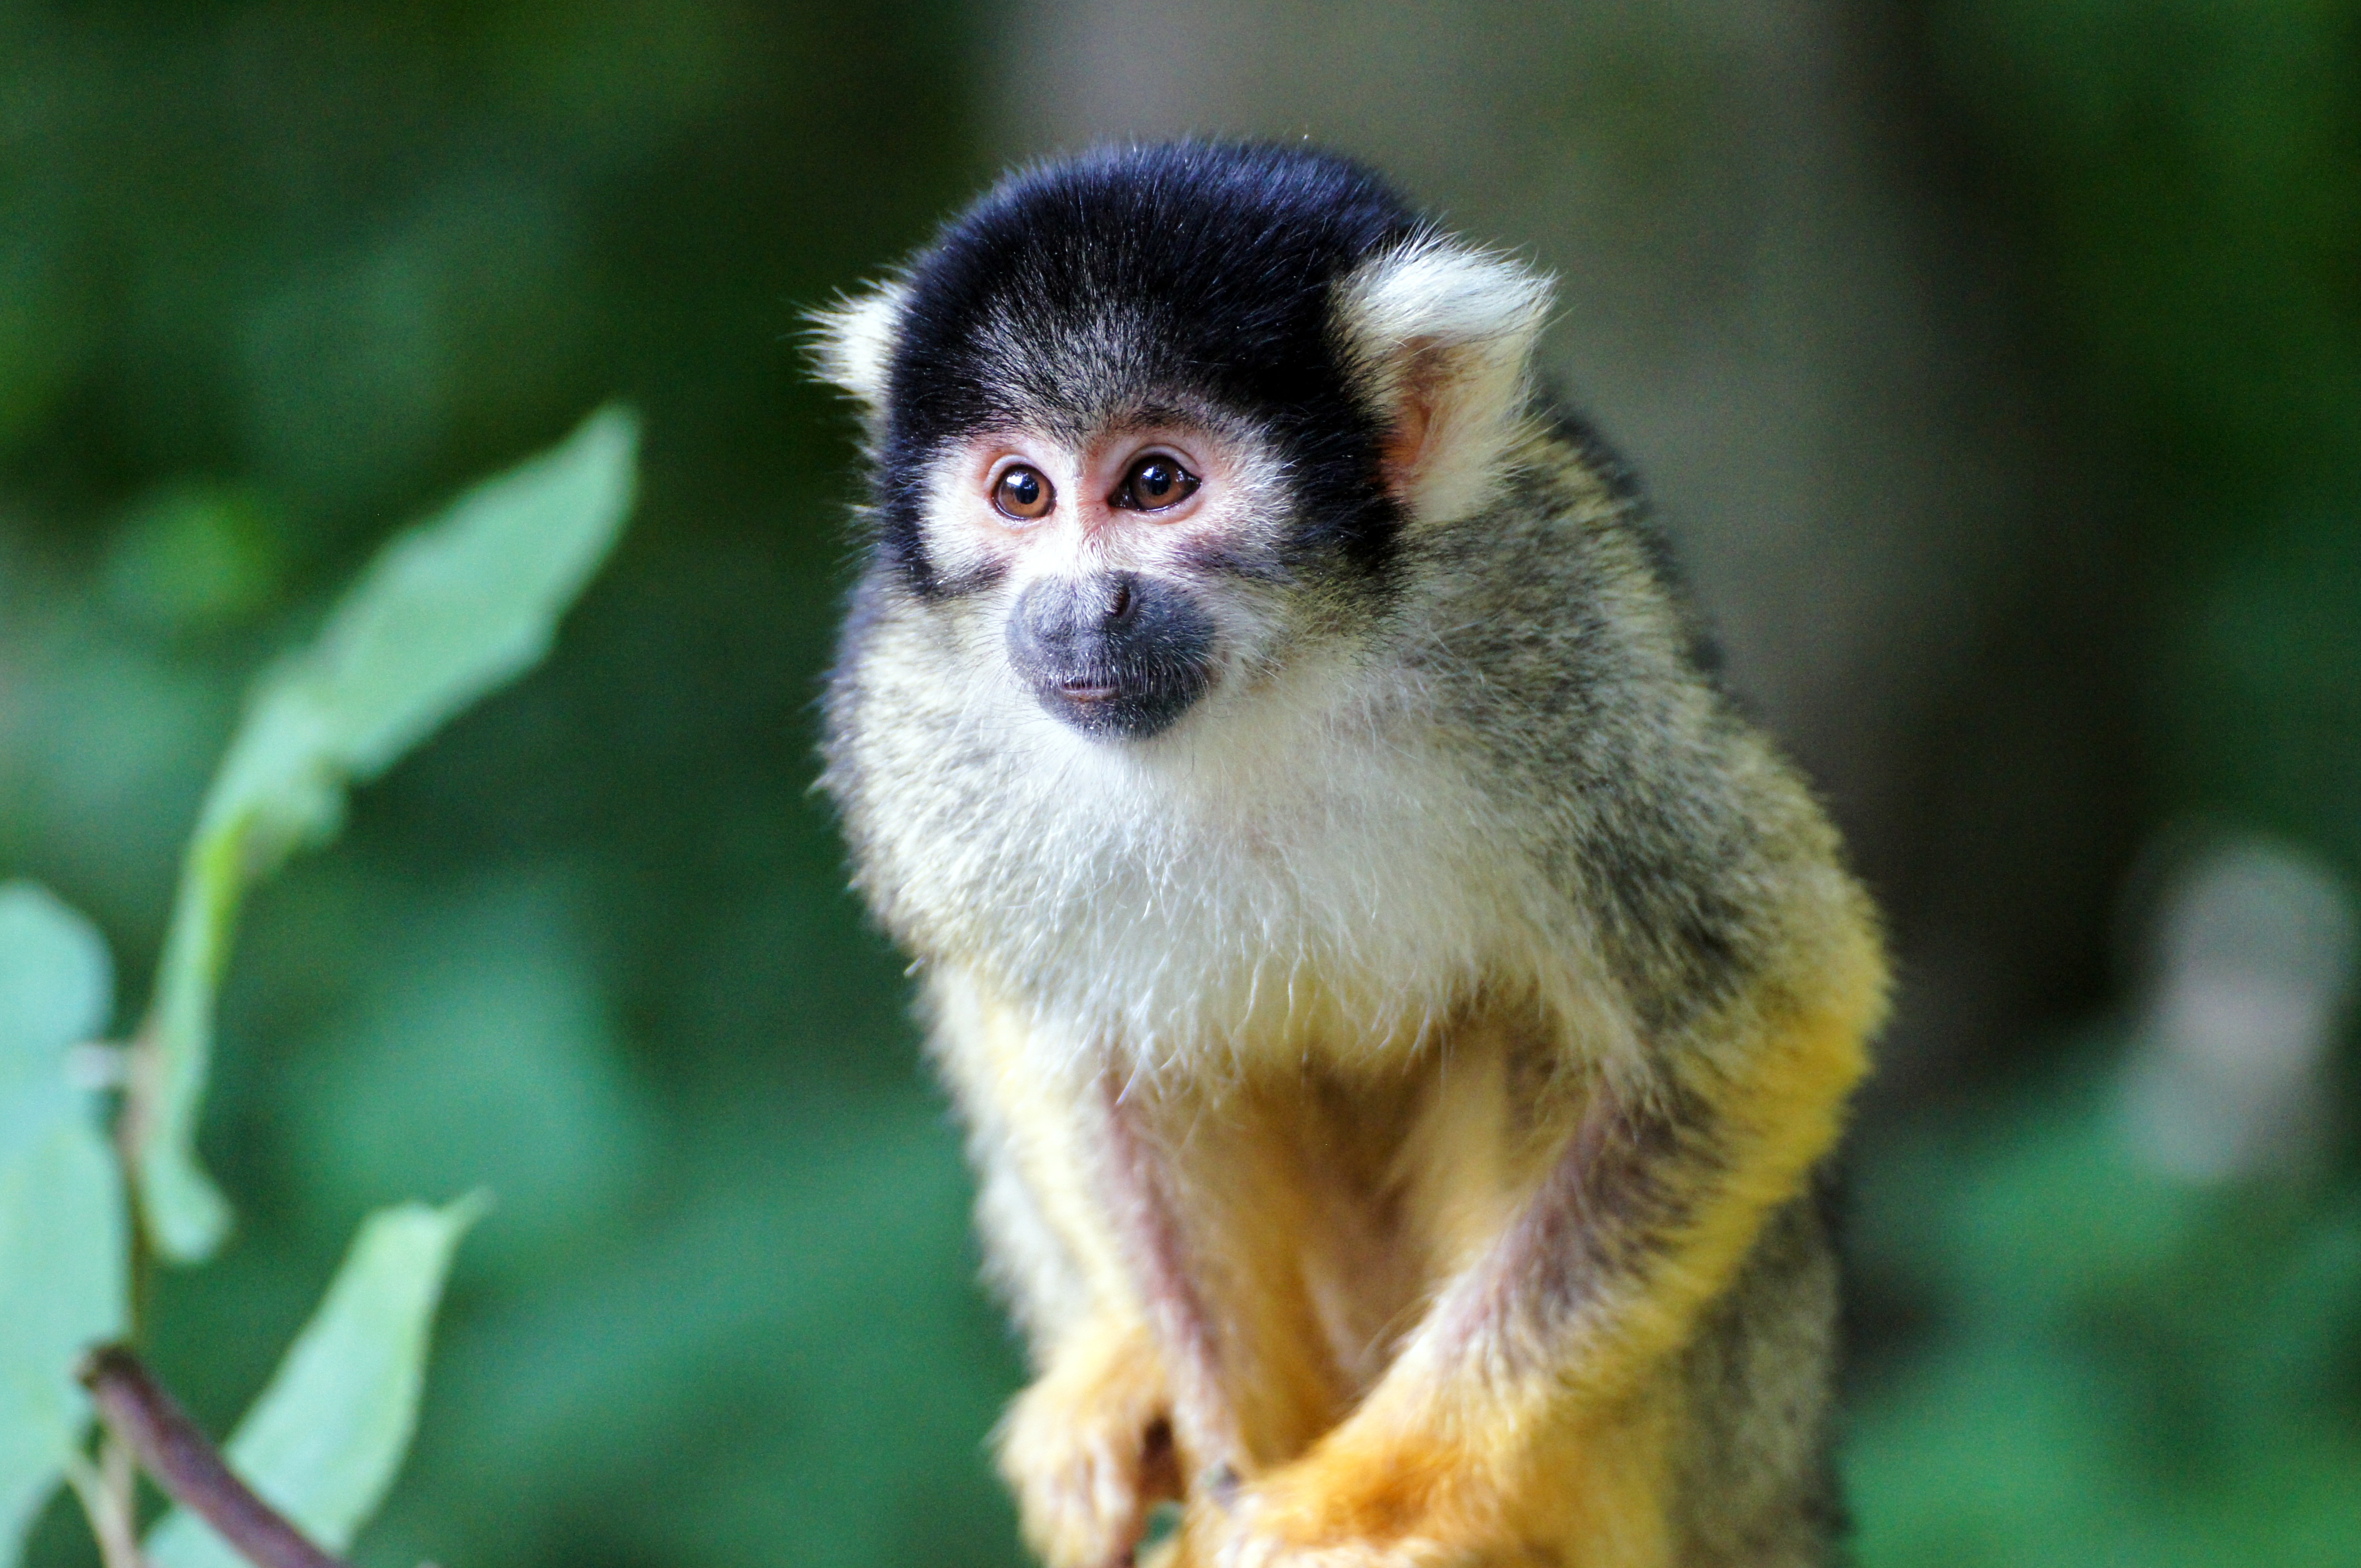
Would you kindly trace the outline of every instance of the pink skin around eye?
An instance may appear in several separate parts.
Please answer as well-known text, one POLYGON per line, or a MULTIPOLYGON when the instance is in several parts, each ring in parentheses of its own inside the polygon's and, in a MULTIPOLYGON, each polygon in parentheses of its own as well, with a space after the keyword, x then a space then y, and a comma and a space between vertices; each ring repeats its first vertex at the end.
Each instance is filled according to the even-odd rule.
POLYGON ((972 543, 1003 560, 1042 553, 1101 558, 1122 565, 1141 565, 1235 525, 1235 466, 1223 444, 1201 432, 1152 430, 1108 437, 1081 450, 1027 432, 998 435, 975 444, 964 466, 970 477, 959 512, 970 527, 972 543), (1160 509, 1138 510, 1115 503, 1130 473, 1144 456, 1170 461, 1196 482, 1191 491, 1160 509), (1050 507, 1038 518, 1012 517, 994 502, 1010 473, 1018 468, 1031 469, 1049 489, 1050 507))

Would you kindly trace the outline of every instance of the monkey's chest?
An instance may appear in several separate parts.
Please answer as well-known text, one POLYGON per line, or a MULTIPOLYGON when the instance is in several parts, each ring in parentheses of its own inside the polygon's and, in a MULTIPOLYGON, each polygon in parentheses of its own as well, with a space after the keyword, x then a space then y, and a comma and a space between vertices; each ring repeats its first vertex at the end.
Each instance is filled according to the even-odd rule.
POLYGON ((1312 1434, 1336 1420, 1380 1375, 1445 1281, 1466 1267, 1505 1228, 1542 1178, 1558 1134, 1579 1110, 1546 1082, 1545 1059, 1532 1031, 1488 1021, 1452 1027, 1409 1061, 1358 1070, 1315 1067, 1257 1075, 1214 1105, 1201 1107, 1177 1146, 1188 1256, 1239 1379, 1266 1391, 1294 1390, 1266 1419, 1280 1449, 1299 1422, 1312 1434))

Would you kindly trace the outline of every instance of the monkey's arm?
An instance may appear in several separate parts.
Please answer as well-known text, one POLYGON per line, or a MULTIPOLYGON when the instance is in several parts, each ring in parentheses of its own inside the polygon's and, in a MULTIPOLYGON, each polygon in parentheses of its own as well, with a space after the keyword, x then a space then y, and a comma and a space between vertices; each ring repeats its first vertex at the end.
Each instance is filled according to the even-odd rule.
POLYGON ((1046 1071, 1021 1020, 961 975, 939 973, 928 984, 937 1055, 968 1124, 990 1271, 1027 1330, 1038 1376, 1012 1405, 995 1434, 998 1465, 1016 1495, 1027 1541, 1051 1568, 1105 1568, 1126 1562, 1154 1504, 1180 1491, 1171 1444, 1171 1398, 1165 1364, 1107 1223, 1099 1150, 1092 1146, 1097 1085, 1046 1071))
POLYGON ((1673 1380, 1657 1375, 1694 1334, 1703 1310, 1729 1288, 1769 1215, 1798 1194, 1838 1136, 1843 1102, 1866 1068, 1865 1037, 1882 1010, 1883 974, 1876 943, 1865 922, 1843 933, 1807 996, 1761 982, 1713 1022, 1713 1047, 1664 1052, 1659 1079, 1643 1092, 1598 1091, 1536 1190, 1488 1250, 1449 1283, 1387 1373, 1352 1414, 1300 1459, 1255 1480, 1233 1507, 1202 1500, 1190 1516, 1183 1561, 1242 1568, 1317 1560, 1326 1566, 1508 1561, 1521 1541, 1596 1543, 1581 1568, 1664 1568, 1670 1561, 1667 1508, 1682 1420, 1673 1380))

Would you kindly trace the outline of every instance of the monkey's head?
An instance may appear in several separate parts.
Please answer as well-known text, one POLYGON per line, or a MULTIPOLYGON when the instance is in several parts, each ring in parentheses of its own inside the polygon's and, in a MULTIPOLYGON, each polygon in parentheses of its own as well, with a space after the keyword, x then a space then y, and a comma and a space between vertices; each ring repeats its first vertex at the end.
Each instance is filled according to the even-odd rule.
POLYGON ((1446 240, 1359 166, 1298 147, 1183 144, 1104 151, 1013 175, 952 224, 899 277, 819 318, 824 371, 862 403, 866 416, 877 568, 872 587, 939 628, 965 676, 1005 687, 1098 743, 1145 743, 1223 701, 1246 702, 1310 655, 1367 634, 1398 590, 1405 540, 1477 511, 1494 489, 1521 427, 1531 343, 1547 306, 1547 285, 1517 263, 1446 240))

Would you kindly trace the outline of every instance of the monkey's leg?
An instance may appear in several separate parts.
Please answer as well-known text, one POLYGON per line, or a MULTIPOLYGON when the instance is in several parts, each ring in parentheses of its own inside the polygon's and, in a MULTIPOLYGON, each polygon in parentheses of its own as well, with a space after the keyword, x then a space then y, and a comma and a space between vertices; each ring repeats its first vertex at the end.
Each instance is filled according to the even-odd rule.
POLYGON ((957 975, 939 975, 929 986, 938 1057, 970 1128, 970 1153, 980 1176, 979 1218, 992 1273, 1028 1332, 1038 1376, 1015 1401, 994 1434, 998 1466, 1016 1497, 1026 1540, 1050 1568, 1106 1568, 1127 1562, 1155 1503, 1180 1493, 1172 1442, 1172 1397, 1165 1356, 1125 1265, 1103 1199, 1104 1155, 1093 1132, 1101 1111, 1089 1078, 1045 1072, 1018 1016, 957 975))
POLYGON ((1844 1099, 1866 1067, 1864 1037, 1881 1007, 1883 975, 1873 942, 1864 931, 1808 1005, 1762 984, 1706 1035, 1666 1047, 1659 1081, 1645 1095, 1599 1091, 1541 1184, 1490 1247, 1452 1281, 1366 1400, 1300 1459, 1253 1480, 1232 1505, 1197 1501, 1183 1533, 1182 1563, 1220 1568, 1347 1567, 1560 1559, 1581 1568, 1668 1568, 1676 1551, 1669 1511, 1683 1413, 1670 1362, 1693 1336, 1704 1309, 1729 1289, 1768 1216, 1795 1196, 1837 1137, 1844 1099))
POLYGON ((1112 1064, 1100 1079, 1105 1179, 1096 1190, 1125 1248, 1131 1277, 1162 1352, 1171 1398, 1176 1451, 1191 1490, 1215 1497, 1230 1494, 1242 1477, 1303 1451, 1349 1408, 1352 1391, 1315 1293, 1308 1248, 1333 1265, 1338 1254, 1354 1255, 1339 1225, 1354 1216, 1348 1195, 1320 1192, 1302 1142, 1307 1128, 1301 1084, 1268 1095, 1247 1086, 1229 1086, 1213 1095, 1148 1083, 1130 1085, 1112 1064))
POLYGON ((1112 1069, 1101 1073, 1097 1088, 1105 1154, 1106 1195, 1168 1365, 1173 1418, 1186 1459, 1217 1493, 1233 1487, 1243 1465, 1246 1446, 1226 1392, 1213 1331, 1191 1275, 1175 1197, 1166 1187, 1170 1161, 1159 1157, 1138 1108, 1126 1103, 1123 1081, 1112 1069))

